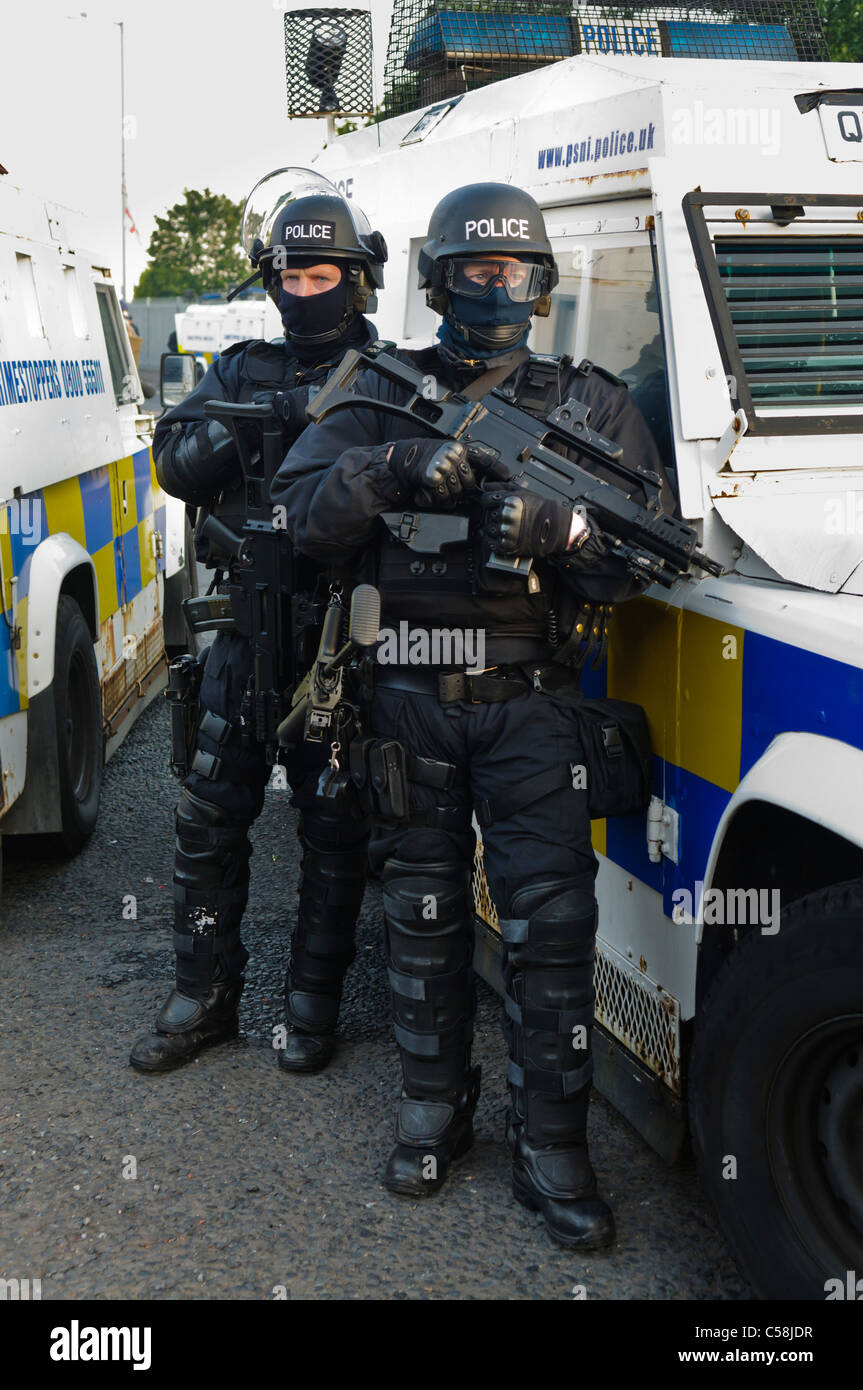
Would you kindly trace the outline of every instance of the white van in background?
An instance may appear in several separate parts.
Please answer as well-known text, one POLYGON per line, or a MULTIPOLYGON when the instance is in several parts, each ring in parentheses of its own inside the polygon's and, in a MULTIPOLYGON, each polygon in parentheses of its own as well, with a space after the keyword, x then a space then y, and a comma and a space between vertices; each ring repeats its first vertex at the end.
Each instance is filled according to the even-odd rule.
POLYGON ((212 364, 224 349, 234 343, 250 339, 271 339, 283 336, 283 327, 276 307, 268 296, 261 299, 237 300, 231 303, 191 304, 189 308, 175 316, 177 351, 195 355, 199 362, 206 367, 212 364))

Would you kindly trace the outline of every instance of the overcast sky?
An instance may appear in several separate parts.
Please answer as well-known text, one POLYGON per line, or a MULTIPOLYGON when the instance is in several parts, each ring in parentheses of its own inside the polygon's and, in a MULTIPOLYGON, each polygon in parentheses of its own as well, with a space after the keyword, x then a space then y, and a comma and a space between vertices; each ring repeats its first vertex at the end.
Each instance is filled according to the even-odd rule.
MULTIPOLYGON (((283 11, 317 6, 303 0, 40 0, 28 10, 3 3, 0 21, 3 67, 0 83, 0 163, 9 170, 8 182, 89 214, 94 224, 94 249, 106 251, 120 283, 120 98, 119 19, 125 22, 128 200, 141 240, 127 236, 128 296, 147 261, 145 250, 157 216, 182 197, 183 188, 209 188, 242 199, 261 175, 284 164, 305 164, 327 138, 325 121, 287 119, 284 68, 283 11), (88 18, 69 19, 84 9, 88 18)), ((379 102, 392 0, 354 0, 343 8, 372 8, 375 51, 375 96, 379 102)))

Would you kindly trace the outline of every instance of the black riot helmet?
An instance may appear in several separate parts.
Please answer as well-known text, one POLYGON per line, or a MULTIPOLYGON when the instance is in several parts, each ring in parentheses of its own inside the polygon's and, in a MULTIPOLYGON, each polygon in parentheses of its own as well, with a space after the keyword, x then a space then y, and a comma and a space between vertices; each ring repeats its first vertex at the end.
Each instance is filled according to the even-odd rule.
POLYGON ((373 230, 361 209, 347 201, 327 178, 310 169, 290 167, 274 171, 258 182, 245 203, 240 237, 256 272, 235 293, 260 277, 266 291, 278 308, 281 286, 280 271, 290 265, 310 266, 320 261, 340 265, 346 286, 345 319, 329 333, 308 336, 322 342, 339 337, 357 313, 375 312, 377 305, 376 291, 384 286, 383 265, 387 259, 387 245, 381 233, 373 230))
POLYGON ((501 285, 512 302, 532 302, 531 314, 547 316, 550 310, 550 294, 559 277, 541 210, 535 200, 523 190, 501 183, 476 183, 455 189, 440 201, 431 214, 427 239, 418 254, 419 287, 426 289, 427 304, 481 346, 505 348, 522 331, 517 325, 490 327, 479 324, 475 313, 469 330, 454 316, 452 296, 481 301, 495 285, 501 285), (470 268, 473 257, 492 262, 496 255, 519 258, 521 265, 515 275, 501 261, 498 274, 480 276, 470 268))

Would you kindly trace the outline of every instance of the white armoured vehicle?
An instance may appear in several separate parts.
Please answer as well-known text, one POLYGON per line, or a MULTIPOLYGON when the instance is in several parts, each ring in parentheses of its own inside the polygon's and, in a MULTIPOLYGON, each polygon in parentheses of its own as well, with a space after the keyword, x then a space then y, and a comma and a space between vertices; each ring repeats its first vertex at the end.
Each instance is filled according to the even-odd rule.
MULTIPOLYGON (((567 22, 576 56, 537 67, 547 14, 537 17, 521 75, 464 92, 500 38, 481 37, 479 5, 433 5, 402 47, 402 80, 421 98, 417 108, 329 143, 315 166, 355 198, 389 242, 390 258, 378 329, 403 345, 429 343, 439 323, 417 286, 417 257, 434 203, 460 182, 497 180, 524 187, 542 204, 561 273, 549 318, 534 321, 533 350, 593 360, 626 380, 672 470, 681 515, 701 530, 705 550, 727 567, 723 578, 693 576, 615 610, 607 665, 584 679, 587 690, 640 702, 648 712, 655 755, 650 813, 594 824, 600 918, 597 966, 597 1084, 663 1155, 676 1158, 689 1131, 701 1173, 734 1249, 759 1293, 823 1299, 829 1281, 863 1269, 863 340, 863 66, 795 61, 795 45, 780 24, 779 58, 757 58, 764 26, 731 25, 749 46, 747 61, 657 55, 686 51, 685 28, 620 9, 619 21, 578 8, 567 22), (432 59, 417 57, 423 38, 446 60, 444 96, 428 85, 432 59)), ((495 978, 495 913, 478 874, 479 968, 495 978)))

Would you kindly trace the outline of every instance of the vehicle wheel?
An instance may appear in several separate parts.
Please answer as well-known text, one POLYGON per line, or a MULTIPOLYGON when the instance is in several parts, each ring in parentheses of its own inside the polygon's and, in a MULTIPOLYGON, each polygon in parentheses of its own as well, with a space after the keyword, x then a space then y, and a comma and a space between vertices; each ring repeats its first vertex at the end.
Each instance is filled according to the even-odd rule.
POLYGON ((184 522, 183 568, 165 582, 165 601, 164 632, 165 648, 169 661, 191 649, 191 638, 186 625, 181 604, 185 598, 198 596, 199 589, 193 530, 187 514, 184 522))
POLYGON ((80 851, 94 830, 97 822, 103 770, 103 742, 101 692, 98 668, 89 627, 77 602, 67 595, 61 595, 58 605, 54 679, 59 781, 62 831, 43 837, 45 852, 72 855, 80 851))
POLYGON ((690 1121, 700 1178, 713 1203, 732 1248, 757 1292, 765 1298, 824 1300, 826 1280, 839 1278, 844 1288, 847 1270, 863 1273, 863 883, 854 880, 808 895, 781 912, 779 933, 765 936, 755 927, 734 950, 716 976, 698 1013, 690 1073, 690 1121))

